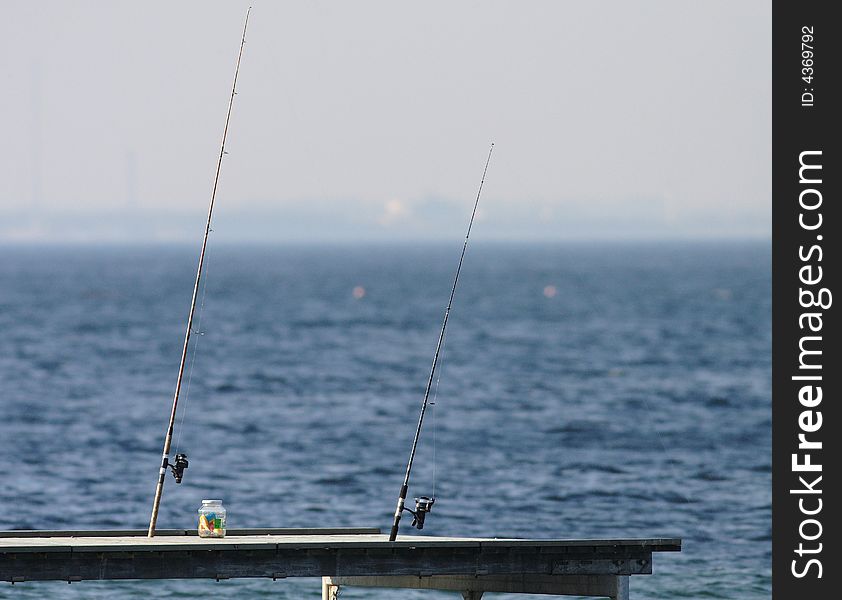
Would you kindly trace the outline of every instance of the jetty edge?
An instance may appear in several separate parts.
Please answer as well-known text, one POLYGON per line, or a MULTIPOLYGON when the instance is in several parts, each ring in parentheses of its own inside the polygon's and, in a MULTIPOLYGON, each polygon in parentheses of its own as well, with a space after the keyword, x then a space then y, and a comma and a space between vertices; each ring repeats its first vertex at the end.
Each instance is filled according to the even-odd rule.
POLYGON ((681 538, 605 539, 531 539, 465 538, 415 535, 399 537, 393 543, 376 528, 268 528, 230 529, 225 538, 200 539, 194 529, 157 530, 155 538, 147 538, 145 530, 0 531, 0 580, 14 584, 30 581, 59 581, 76 582, 90 580, 203 578, 207 579, 323 577, 323 598, 335 598, 341 585, 450 590, 461 592, 464 598, 476 600, 487 590, 532 594, 599 596, 624 600, 629 598, 629 576, 652 574, 653 552, 680 552, 681 538))

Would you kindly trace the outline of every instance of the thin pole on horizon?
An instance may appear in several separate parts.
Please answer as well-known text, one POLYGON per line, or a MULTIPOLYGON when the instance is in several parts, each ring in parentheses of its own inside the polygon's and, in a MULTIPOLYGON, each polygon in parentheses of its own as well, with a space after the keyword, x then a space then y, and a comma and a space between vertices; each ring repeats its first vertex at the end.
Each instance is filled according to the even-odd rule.
POLYGON ((411 470, 415 456, 424 417, 428 404, 429 397, 435 374, 455 293, 471 231, 494 146, 493 141, 490 147, 467 230, 462 250, 455 275, 448 303, 445 311, 442 325, 435 351, 431 369, 424 395, 420 413, 402 485, 400 491, 392 527, 390 532, 389 541, 395 541, 403 511, 407 494, 411 470))
MULTIPOLYGON (((249 7, 246 14, 229 103, 209 206, 207 221, 200 253, 182 352, 167 432, 165 438, 161 463, 148 531, 148 537, 154 537, 162 493, 167 469, 170 465, 169 458, 178 403, 188 350, 203 267, 206 247, 210 230, 214 206, 225 148, 229 125, 245 41, 251 7, 249 7)), ((179 477, 176 482, 181 482, 179 477)))

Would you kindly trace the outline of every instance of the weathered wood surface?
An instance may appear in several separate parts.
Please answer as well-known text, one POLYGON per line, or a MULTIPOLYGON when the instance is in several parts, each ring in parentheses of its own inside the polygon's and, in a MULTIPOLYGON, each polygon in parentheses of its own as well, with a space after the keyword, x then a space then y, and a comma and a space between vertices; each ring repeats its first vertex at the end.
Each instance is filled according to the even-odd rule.
POLYGON ((624 540, 538 540, 402 536, 390 543, 386 535, 359 533, 327 534, 276 534, 230 535, 222 539, 205 539, 184 535, 171 535, 152 538, 122 535, 120 531, 107 535, 9 537, 8 532, 0 535, 0 581, 112 579, 148 579, 193 578, 365 576, 410 575, 472 575, 544 574, 553 575, 626 575, 651 573, 652 551, 680 551, 680 540, 667 538, 624 540))

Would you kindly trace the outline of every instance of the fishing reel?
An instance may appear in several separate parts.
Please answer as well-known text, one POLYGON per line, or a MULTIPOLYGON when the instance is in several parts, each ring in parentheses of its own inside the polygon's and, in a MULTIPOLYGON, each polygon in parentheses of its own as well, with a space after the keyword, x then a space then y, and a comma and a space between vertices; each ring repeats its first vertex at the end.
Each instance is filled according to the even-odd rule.
POLYGON ((172 470, 172 474, 177 484, 181 484, 185 468, 188 468, 187 454, 175 454, 174 463, 170 464, 166 458, 164 461, 164 468, 168 467, 172 470))
POLYGON ((426 514, 430 512, 435 501, 434 497, 421 496, 415 499, 416 506, 414 511, 406 507, 403 508, 414 516, 411 525, 420 530, 423 529, 425 520, 426 514))

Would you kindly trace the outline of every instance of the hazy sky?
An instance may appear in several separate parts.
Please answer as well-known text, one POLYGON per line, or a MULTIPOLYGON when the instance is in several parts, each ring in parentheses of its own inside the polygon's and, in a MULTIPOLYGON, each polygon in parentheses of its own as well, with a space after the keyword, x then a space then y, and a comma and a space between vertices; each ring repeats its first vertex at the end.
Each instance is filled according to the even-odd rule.
MULTIPOLYGON (((771 226, 771 2, 747 1, 359 2, 274 2, 254 0, 214 222, 216 239, 236 241, 439 239, 463 235, 490 141, 496 144, 474 237, 490 239, 769 237, 771 226)), ((247 2, 4 2, 0 6, 3 142, 0 146, 0 241, 199 241, 203 227, 247 2)))

